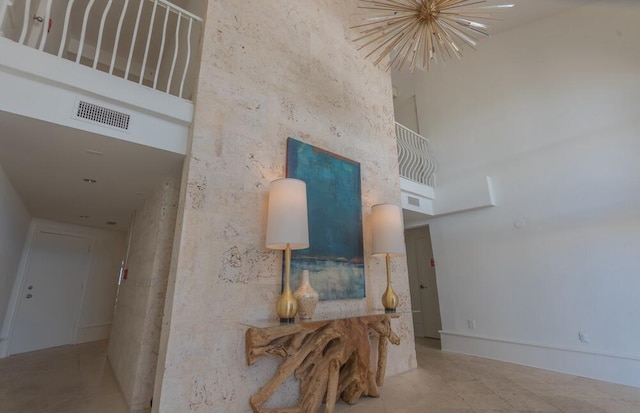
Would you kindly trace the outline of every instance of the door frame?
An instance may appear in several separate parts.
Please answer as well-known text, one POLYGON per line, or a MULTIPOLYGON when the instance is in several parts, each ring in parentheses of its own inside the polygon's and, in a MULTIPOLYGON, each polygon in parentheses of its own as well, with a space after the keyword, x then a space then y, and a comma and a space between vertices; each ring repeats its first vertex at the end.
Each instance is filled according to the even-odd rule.
MULTIPOLYGON (((414 288, 418 288, 421 283, 421 279, 412 279, 411 274, 409 274, 409 282, 410 292, 413 296, 414 292, 419 298, 418 303, 419 305, 417 309, 421 314, 420 319, 420 330, 424 334, 421 336, 416 335, 416 337, 428 337, 426 334, 424 320, 422 314, 425 313, 425 308, 422 299, 422 293, 420 290, 414 291, 414 288)), ((419 230, 427 232, 431 246, 431 257, 435 257, 433 250, 433 244, 431 236, 431 228, 429 224, 421 225, 415 227, 405 228, 405 240, 408 231, 412 231, 419 230)), ((440 306, 440 297, 437 285, 437 272, 434 264, 433 266, 436 288, 436 293, 438 300, 438 310, 440 329, 438 330, 438 334, 441 338, 442 327, 442 318, 440 306)), ((412 310, 415 306, 412 299, 412 310)), ((428 338, 440 339, 440 338, 430 337, 428 338)))
POLYGON ((20 305, 22 301, 20 298, 26 282, 26 276, 29 268, 33 250, 37 236, 41 232, 45 232, 67 236, 73 236, 88 239, 90 244, 91 252, 81 279, 81 290, 75 306, 73 325, 73 332, 70 338, 70 344, 76 343, 77 337, 79 320, 88 278, 93 258, 93 253, 95 241, 95 235, 70 227, 76 225, 38 219, 32 219, 29 228, 11 295, 0 335, 0 354, 0 358, 6 357, 10 355, 9 351, 11 342, 20 305))

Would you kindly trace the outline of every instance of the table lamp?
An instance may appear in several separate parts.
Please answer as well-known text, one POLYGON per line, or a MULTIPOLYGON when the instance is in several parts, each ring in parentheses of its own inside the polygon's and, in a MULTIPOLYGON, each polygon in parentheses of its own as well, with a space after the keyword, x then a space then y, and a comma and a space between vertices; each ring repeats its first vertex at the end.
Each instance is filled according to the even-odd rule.
POLYGON ((306 184, 300 180, 291 178, 277 179, 269 184, 268 214, 266 244, 267 249, 285 250, 285 278, 282 293, 276 305, 277 314, 281 322, 292 323, 297 312, 297 304, 290 287, 290 274, 291 250, 309 248, 308 222, 306 184))
POLYGON ((398 297, 392 288, 391 279, 391 267, 390 262, 391 256, 405 255, 404 229, 402 211, 399 206, 391 204, 377 204, 372 207, 372 214, 373 242, 372 255, 377 256, 385 255, 386 261, 387 286, 382 298, 382 303, 387 313, 395 313, 398 302, 398 297))

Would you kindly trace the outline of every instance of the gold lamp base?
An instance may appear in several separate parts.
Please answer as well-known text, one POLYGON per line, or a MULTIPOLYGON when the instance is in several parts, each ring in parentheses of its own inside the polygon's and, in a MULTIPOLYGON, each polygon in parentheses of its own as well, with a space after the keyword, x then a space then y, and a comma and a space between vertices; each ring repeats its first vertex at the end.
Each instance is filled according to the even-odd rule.
POLYGON ((276 305, 276 311, 281 323, 292 323, 295 321, 295 317, 297 313, 297 302, 290 288, 290 272, 291 250, 290 245, 287 243, 285 251, 285 282, 283 291, 276 305))
POLYGON ((382 303, 385 309, 385 313, 395 313, 399 298, 398 296, 392 288, 390 274, 391 276, 390 259, 390 254, 386 254, 387 283, 386 289, 382 297, 382 303))
POLYGON ((385 313, 395 313, 398 302, 398 296, 393 290, 390 284, 388 284, 386 289, 382 297, 382 303, 385 309, 385 313))
POLYGON ((277 302, 276 307, 277 314, 279 318, 281 323, 293 323, 295 320, 295 316, 297 312, 297 303, 290 289, 289 285, 285 285, 285 290, 282 294, 277 302))

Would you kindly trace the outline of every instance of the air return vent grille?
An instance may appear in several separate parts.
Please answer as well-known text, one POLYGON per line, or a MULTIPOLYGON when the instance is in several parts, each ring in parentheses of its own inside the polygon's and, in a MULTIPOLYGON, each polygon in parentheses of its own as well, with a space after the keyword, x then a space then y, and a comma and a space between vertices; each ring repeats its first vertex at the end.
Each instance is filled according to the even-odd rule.
POLYGON ((77 117, 83 119, 124 130, 128 130, 130 121, 130 115, 90 103, 80 100, 76 114, 77 117))
POLYGON ((420 205, 420 200, 421 199, 409 196, 408 197, 408 203, 411 205, 419 207, 420 205))

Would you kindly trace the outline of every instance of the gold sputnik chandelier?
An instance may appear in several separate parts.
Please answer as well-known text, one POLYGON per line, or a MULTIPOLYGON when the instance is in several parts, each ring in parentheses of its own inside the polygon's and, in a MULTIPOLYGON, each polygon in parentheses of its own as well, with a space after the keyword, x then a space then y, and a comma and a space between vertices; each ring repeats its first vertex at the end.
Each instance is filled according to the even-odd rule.
POLYGON ((390 56, 387 71, 395 64, 398 70, 402 70, 408 64, 412 73, 416 67, 429 70, 431 62, 456 57, 461 59, 463 43, 474 49, 480 38, 489 36, 489 26, 476 20, 496 20, 503 11, 514 6, 510 4, 490 6, 483 5, 487 0, 359 0, 358 8, 368 10, 367 14, 361 16, 362 24, 352 26, 362 34, 353 41, 360 44, 359 48, 368 51, 367 58, 373 57, 377 66, 386 56, 390 56))

